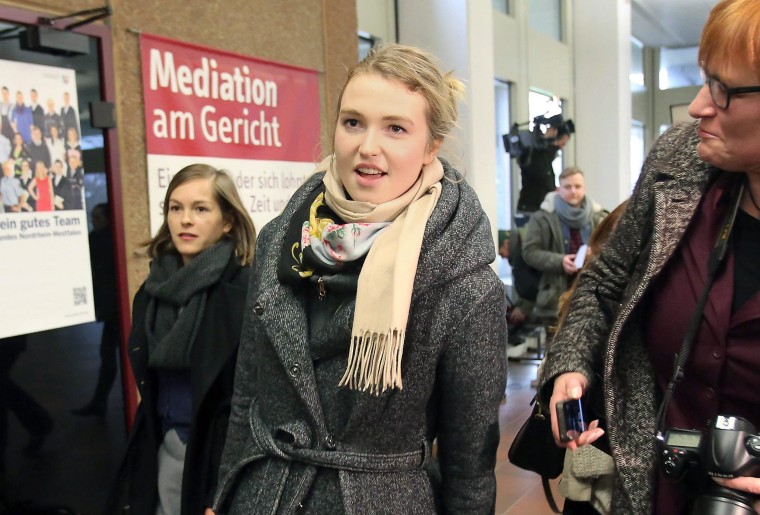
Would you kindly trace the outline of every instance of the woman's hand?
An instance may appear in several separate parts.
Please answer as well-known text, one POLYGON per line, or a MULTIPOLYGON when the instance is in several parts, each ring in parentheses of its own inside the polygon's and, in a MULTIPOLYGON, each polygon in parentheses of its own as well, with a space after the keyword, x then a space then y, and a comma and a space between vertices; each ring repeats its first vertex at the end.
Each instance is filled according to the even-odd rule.
MULTIPOLYGON (((738 477, 732 479, 714 478, 712 479, 722 486, 750 493, 756 496, 760 496, 760 478, 750 477, 738 477)), ((760 513, 760 500, 754 502, 754 508, 756 512, 760 513)))
POLYGON ((580 399, 583 395, 584 391, 588 384, 588 380, 585 375, 575 372, 569 372, 557 376, 554 382, 554 387, 550 403, 550 413, 552 429, 556 445, 574 450, 581 446, 592 443, 604 434, 604 430, 598 428, 598 420, 593 421, 589 424, 588 429, 569 442, 560 442, 556 410, 556 405, 558 402, 570 399, 580 399))
POLYGON ((205 510, 204 515, 215 515, 215 513, 212 509, 207 507, 205 510))

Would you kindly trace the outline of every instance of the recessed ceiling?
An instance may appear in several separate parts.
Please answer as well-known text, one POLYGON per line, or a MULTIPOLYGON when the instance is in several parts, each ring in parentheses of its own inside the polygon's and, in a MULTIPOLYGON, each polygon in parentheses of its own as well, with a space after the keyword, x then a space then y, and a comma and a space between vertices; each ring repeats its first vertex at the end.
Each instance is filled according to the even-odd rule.
POLYGON ((709 13, 718 0, 632 0, 632 35, 642 42, 645 46, 658 47, 675 47, 694 46, 698 44, 702 29, 709 13))

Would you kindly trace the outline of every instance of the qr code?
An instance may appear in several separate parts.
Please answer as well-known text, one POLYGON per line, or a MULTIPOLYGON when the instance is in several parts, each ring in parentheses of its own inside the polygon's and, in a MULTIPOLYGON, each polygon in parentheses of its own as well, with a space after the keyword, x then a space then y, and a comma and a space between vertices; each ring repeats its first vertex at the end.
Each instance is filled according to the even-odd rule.
POLYGON ((76 287, 72 289, 73 295, 74 305, 77 306, 87 304, 87 300, 86 287, 76 287))

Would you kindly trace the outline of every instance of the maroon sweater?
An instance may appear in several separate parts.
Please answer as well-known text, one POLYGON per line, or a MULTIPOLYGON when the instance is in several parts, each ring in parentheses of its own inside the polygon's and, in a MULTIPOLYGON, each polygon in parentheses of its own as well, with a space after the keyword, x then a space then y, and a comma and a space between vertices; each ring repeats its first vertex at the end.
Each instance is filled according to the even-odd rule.
MULTIPOLYGON (((760 308, 760 294, 756 293, 733 314, 732 307, 734 284, 734 255, 730 246, 723 267, 718 273, 709 295, 701 325, 685 367, 683 379, 677 386, 667 412, 666 427, 706 430, 709 420, 719 414, 745 417, 760 430, 760 308)), ((678 351, 706 279, 708 258, 729 205, 725 175, 711 187, 702 200, 692 223, 675 254, 653 287, 647 303, 647 346, 656 371, 657 386, 664 391, 672 374, 674 355, 678 351)), ((677 514, 686 512, 686 498, 677 486, 659 474, 655 503, 655 514, 677 514)))

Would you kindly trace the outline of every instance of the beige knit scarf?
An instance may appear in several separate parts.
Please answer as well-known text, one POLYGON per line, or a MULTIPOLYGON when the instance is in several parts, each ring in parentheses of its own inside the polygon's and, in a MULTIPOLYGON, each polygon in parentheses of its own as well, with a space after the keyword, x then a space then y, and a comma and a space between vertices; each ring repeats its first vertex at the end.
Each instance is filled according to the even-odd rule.
POLYGON ((335 167, 333 158, 329 157, 319 164, 318 171, 325 170, 326 204, 345 222, 394 222, 384 230, 371 247, 359 275, 353 324, 347 367, 339 385, 378 395, 390 388, 403 389, 401 370, 405 333, 411 302, 413 285, 426 224, 440 196, 443 171, 442 163, 436 158, 428 165, 424 166, 418 179, 409 190, 397 198, 379 205, 347 199, 342 183, 335 167))

